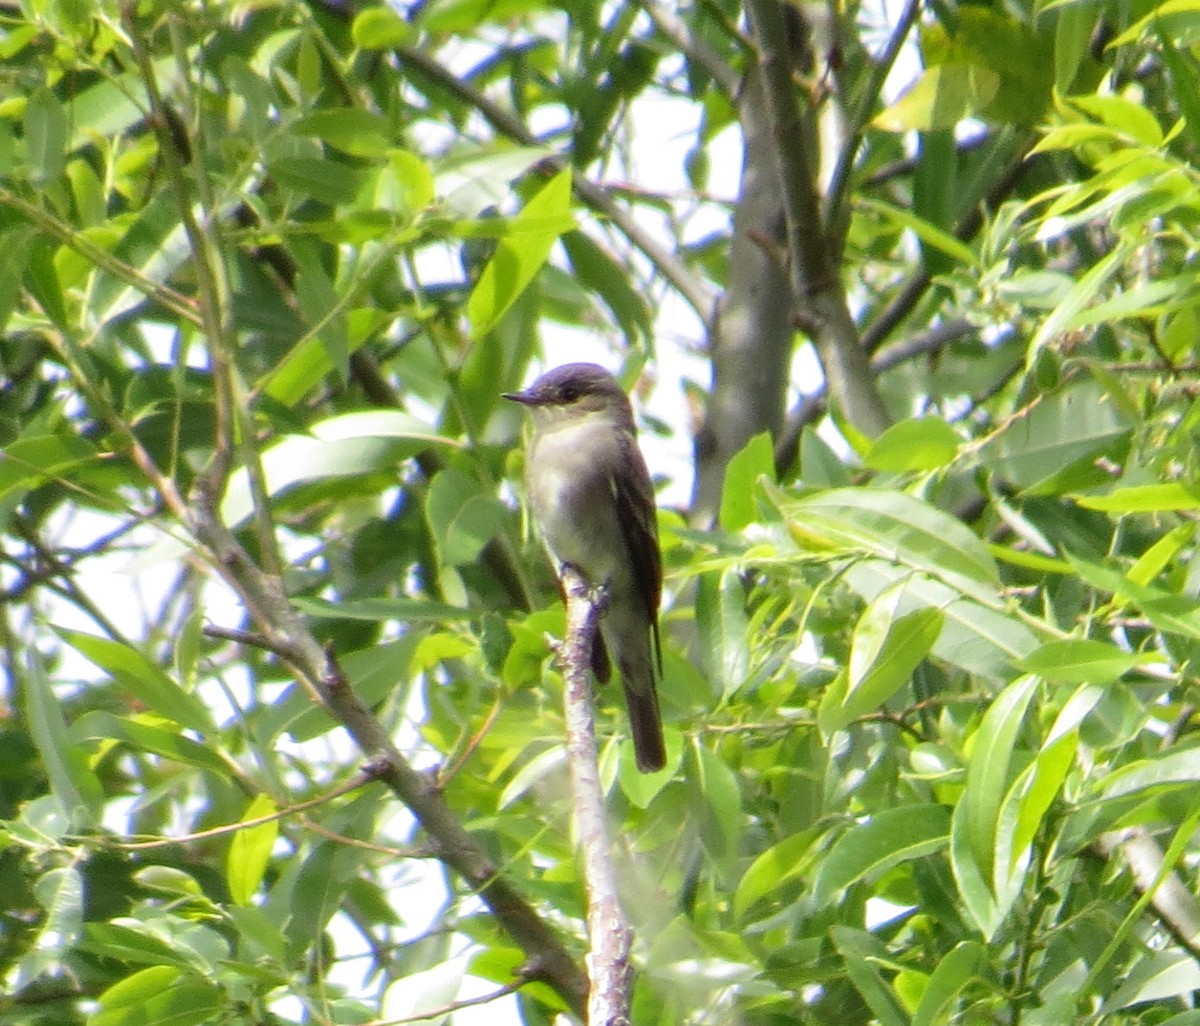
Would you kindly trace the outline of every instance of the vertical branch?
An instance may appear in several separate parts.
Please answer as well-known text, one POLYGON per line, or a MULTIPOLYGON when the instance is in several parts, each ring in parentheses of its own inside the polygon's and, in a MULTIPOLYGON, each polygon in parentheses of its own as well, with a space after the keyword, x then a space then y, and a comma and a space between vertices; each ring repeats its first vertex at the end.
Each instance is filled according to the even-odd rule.
POLYGON ((760 76, 765 104, 773 129, 787 231, 789 265, 795 322, 810 335, 821 363, 831 398, 844 413, 850 424, 868 436, 879 435, 891 422, 847 305, 837 257, 840 250, 823 217, 817 182, 818 161, 808 151, 808 141, 816 138, 809 119, 801 115, 789 47, 785 5, 779 0, 749 0, 746 7, 758 53, 757 72, 760 76))
POLYGON ((590 953, 588 960, 589 983, 588 1026, 614 1026, 630 1022, 633 971, 630 959, 632 932, 620 904, 603 792, 600 784, 591 691, 588 669, 601 609, 579 572, 567 566, 561 576, 567 604, 567 633, 563 651, 566 726, 577 840, 582 855, 587 897, 587 918, 590 953))
MULTIPOLYGON (((172 189, 180 220, 188 239, 199 300, 199 310, 212 370, 216 419, 216 443, 213 458, 205 473, 204 487, 215 496, 222 491, 236 449, 246 470, 253 501, 253 522, 264 567, 281 578, 284 566, 278 551, 263 467, 254 437, 253 420, 233 356, 236 349, 228 280, 221 245, 219 225, 204 179, 205 167, 197 163, 183 125, 164 99, 150 54, 135 19, 136 5, 127 1, 122 8, 122 18, 146 93, 150 115, 148 120, 158 142, 158 152, 172 189), (194 175, 188 174, 187 165, 194 165, 194 175)), ((187 54, 177 32, 171 32, 181 79, 188 78, 187 54)))

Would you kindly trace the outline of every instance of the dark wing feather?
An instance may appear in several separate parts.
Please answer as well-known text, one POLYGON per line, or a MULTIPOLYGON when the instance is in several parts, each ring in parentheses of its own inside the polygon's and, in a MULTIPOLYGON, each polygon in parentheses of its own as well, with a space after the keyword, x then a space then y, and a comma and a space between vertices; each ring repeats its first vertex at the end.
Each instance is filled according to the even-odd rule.
POLYGON ((662 675, 662 661, 658 617, 662 586, 662 568, 655 513, 656 509, 653 485, 643 457, 632 434, 621 433, 621 463, 610 479, 619 524, 629 555, 639 596, 643 602, 652 632, 658 673, 662 675))

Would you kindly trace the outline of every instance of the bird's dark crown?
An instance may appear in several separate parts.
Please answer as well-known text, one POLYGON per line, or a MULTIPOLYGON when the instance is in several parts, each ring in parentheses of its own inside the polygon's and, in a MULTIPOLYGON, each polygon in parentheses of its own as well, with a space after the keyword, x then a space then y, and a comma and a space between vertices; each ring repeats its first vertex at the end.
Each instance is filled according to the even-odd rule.
POLYGON ((517 393, 504 393, 506 397, 530 406, 563 406, 570 405, 585 397, 606 396, 619 396, 624 399, 624 393, 616 379, 601 366, 590 363, 571 363, 554 368, 541 376, 525 391, 517 393))

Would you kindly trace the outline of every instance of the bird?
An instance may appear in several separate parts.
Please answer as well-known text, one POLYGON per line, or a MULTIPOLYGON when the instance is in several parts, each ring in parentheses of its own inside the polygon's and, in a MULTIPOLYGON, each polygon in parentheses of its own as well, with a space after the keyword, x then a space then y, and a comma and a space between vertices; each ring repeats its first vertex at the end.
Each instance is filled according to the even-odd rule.
POLYGON ((593 589, 603 589, 607 602, 593 646, 591 666, 599 682, 606 683, 611 677, 610 657, 620 671, 638 770, 648 774, 665 768, 666 756, 656 681, 663 674, 658 616, 662 589, 662 567, 653 484, 638 444, 631 403, 618 381, 604 368, 594 363, 571 363, 548 370, 523 391, 502 393, 503 397, 526 406, 534 427, 525 452, 525 487, 531 518, 561 578, 563 567, 572 566, 593 589))

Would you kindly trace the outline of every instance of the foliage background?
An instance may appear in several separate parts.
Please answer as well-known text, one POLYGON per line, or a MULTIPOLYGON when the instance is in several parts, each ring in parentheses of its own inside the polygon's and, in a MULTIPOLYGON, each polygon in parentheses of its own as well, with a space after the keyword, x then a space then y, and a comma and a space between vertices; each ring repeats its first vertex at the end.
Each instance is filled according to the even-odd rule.
MULTIPOLYGON (((497 400, 542 364, 570 358, 563 328, 604 341, 631 386, 685 367, 695 486, 690 500, 660 511, 669 592, 665 618, 669 770, 639 777, 610 699, 600 696, 607 774, 639 964, 636 1023, 1195 1023, 1200 971, 1194 661, 1200 636, 1196 384, 1200 23, 1195 2, 911 3, 895 9, 809 6, 436 0, 401 11, 371 3, 128 3, 31 0, 0 4, 0 409, 4 694, 0 727, 0 1021, 65 1024, 363 1022, 419 1015, 469 1022, 455 1002, 482 989, 531 1024, 581 1007, 582 889, 571 854, 558 682, 544 636, 562 627, 550 576, 517 511, 519 414, 497 400), (641 104, 658 96, 695 109, 685 195, 654 194, 625 177, 641 104), (740 144, 745 155, 736 197, 710 196, 705 175, 717 148, 740 144), (889 106, 881 87, 905 45, 924 68, 909 93, 889 106), (792 373, 817 359, 819 390, 792 373)), ((647 436, 685 429, 651 420, 647 436)))

